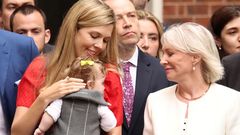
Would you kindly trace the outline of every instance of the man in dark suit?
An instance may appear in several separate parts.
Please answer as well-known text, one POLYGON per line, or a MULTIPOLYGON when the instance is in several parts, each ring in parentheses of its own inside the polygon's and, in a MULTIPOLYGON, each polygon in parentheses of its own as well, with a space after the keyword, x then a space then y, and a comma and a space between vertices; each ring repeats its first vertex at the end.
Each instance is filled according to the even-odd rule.
POLYGON ((38 50, 32 39, 21 35, 10 32, 4 31, 5 30, 0 30, 0 83, 0 102, 1 100, 0 108, 3 116, 0 116, 1 120, 2 123, 0 125, 4 129, 5 131, 2 131, 0 129, 0 134, 4 134, 4 133, 6 131, 8 134, 9 134, 10 129, 12 121, 14 116, 16 105, 17 83, 18 80, 20 80, 25 70, 35 56, 39 55, 39 54, 38 50), (2 125, 3 124, 5 124, 5 127, 2 125))
POLYGON ((224 67, 225 71, 225 74, 223 79, 219 81, 219 83, 226 86, 234 89, 238 91, 240 91, 240 71, 239 73, 240 65, 240 53, 235 53, 237 54, 234 54, 227 56, 222 59, 222 63, 224 67))
MULTIPOLYGON (((139 40, 139 36, 140 36, 138 20, 134 6, 129 0, 105 0, 104 2, 110 6, 114 11, 117 21, 116 25, 117 29, 119 53, 122 63, 130 63, 130 74, 132 81, 131 83, 133 88, 126 89, 128 86, 124 84, 125 77, 122 78, 123 86, 123 97, 124 112, 125 116, 124 117, 124 121, 122 127, 122 135, 142 135, 144 124, 144 111, 145 107, 146 99, 149 93, 159 90, 166 87, 170 85, 170 83, 167 79, 163 68, 160 64, 159 60, 143 53, 143 52, 138 49, 136 45, 139 40), (129 89, 133 89, 133 100, 132 106, 128 105, 129 100, 127 97, 132 94, 127 94, 129 89)), ((123 76, 127 76, 125 72, 123 76)))

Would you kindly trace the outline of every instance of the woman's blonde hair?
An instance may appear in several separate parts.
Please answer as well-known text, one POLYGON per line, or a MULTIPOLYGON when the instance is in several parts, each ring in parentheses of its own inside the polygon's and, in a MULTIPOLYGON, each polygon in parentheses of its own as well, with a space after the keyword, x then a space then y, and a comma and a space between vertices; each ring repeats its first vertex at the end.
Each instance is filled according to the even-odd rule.
POLYGON ((64 71, 67 67, 69 63, 70 63, 77 57, 74 50, 75 36, 78 30, 82 28, 89 27, 94 27, 108 25, 114 25, 114 27, 111 35, 111 39, 103 52, 99 55, 99 59, 104 63, 109 63, 117 66, 117 59, 118 55, 116 39, 116 29, 115 24, 116 22, 114 13, 112 9, 106 4, 99 0, 79 0, 72 6, 66 15, 64 19, 57 38, 55 45, 55 49, 53 53, 49 55, 47 63, 47 74, 45 82, 45 86, 49 86, 58 80, 62 79, 60 73, 64 71))
POLYGON ((170 44, 176 49, 182 52, 193 54, 196 54, 201 57, 201 67, 203 78, 206 83, 211 83, 215 82, 223 77, 224 72, 215 43, 214 39, 211 33, 204 27, 196 23, 188 22, 187 23, 179 24, 175 24, 169 27, 165 33, 162 36, 161 40, 162 44, 170 44))
POLYGON ((158 33, 159 45, 158 52, 156 57, 159 58, 160 58, 161 54, 162 45, 160 40, 163 33, 164 32, 163 27, 159 20, 151 13, 147 11, 143 10, 137 10, 137 15, 139 20, 148 20, 154 23, 157 29, 158 33))

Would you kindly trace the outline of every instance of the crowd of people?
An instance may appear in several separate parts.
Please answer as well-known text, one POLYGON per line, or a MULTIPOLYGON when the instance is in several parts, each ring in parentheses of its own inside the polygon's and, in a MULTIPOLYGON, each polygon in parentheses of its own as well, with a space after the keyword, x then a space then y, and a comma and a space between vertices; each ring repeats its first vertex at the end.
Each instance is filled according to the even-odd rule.
POLYGON ((163 25, 151 12, 144 10, 149 0, 80 0, 75 2, 65 15, 56 39, 53 45, 48 44, 52 34, 48 27, 45 13, 37 5, 37 0, 0 0, 0 57, 1 72, 0 83, 0 135, 42 135, 46 134, 97 135, 204 135, 240 135, 240 82, 240 74, 238 70, 240 66, 240 6, 224 6, 215 11, 210 19, 208 28, 193 22, 176 23, 170 26, 164 31, 163 25))

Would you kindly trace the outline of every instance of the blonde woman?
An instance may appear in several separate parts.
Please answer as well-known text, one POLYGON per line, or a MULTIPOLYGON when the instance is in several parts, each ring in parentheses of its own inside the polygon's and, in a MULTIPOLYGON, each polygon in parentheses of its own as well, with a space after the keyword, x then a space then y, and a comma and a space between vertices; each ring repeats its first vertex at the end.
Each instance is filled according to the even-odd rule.
POLYGON ((147 11, 142 10, 138 10, 137 13, 139 21, 140 37, 140 39, 138 43, 137 44, 140 49, 144 52, 154 57, 159 58, 160 58, 161 50, 162 46, 160 40, 163 33, 163 27, 162 25, 156 17, 149 12, 147 11))
POLYGON ((121 127, 123 114, 122 105, 122 90, 117 67, 117 52, 115 26, 115 17, 111 8, 99 0, 80 0, 74 4, 68 12, 61 26, 58 37, 56 41, 56 46, 55 50, 52 54, 45 56, 41 56, 35 59, 28 68, 19 85, 17 100, 17 107, 11 131, 13 135, 31 135, 37 126, 44 110, 51 102, 68 94, 79 91, 81 88, 85 88, 85 84, 82 79, 72 78, 62 78, 61 74, 76 57, 98 59, 104 63, 107 68, 106 77, 104 83, 105 88, 104 95, 105 100, 111 104, 110 108, 113 112, 117 120, 117 127, 110 131, 109 134, 121 134, 121 127))
POLYGON ((144 118, 144 131, 143 135, 240 135, 240 93, 232 89, 215 83, 215 82, 223 77, 223 68, 221 64, 216 46, 212 34, 205 28, 198 24, 190 22, 172 26, 163 34, 161 40, 163 47, 163 55, 161 59, 161 63, 165 69, 167 77, 170 81, 176 82, 176 85, 163 89, 149 95, 146 104, 144 118))

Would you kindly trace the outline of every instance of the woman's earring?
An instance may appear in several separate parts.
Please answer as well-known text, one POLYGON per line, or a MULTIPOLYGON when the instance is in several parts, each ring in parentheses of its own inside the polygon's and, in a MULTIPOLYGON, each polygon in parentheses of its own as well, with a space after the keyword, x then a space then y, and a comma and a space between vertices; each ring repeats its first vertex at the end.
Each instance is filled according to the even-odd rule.
POLYGON ((194 65, 192 69, 193 69, 194 72, 196 69, 194 65))
POLYGON ((216 45, 218 50, 222 50, 222 47, 220 46, 222 46, 220 42, 216 42, 218 43, 216 45))
POLYGON ((222 47, 222 43, 220 39, 215 39, 216 47, 217 45, 218 50, 222 50, 221 45, 222 47))

